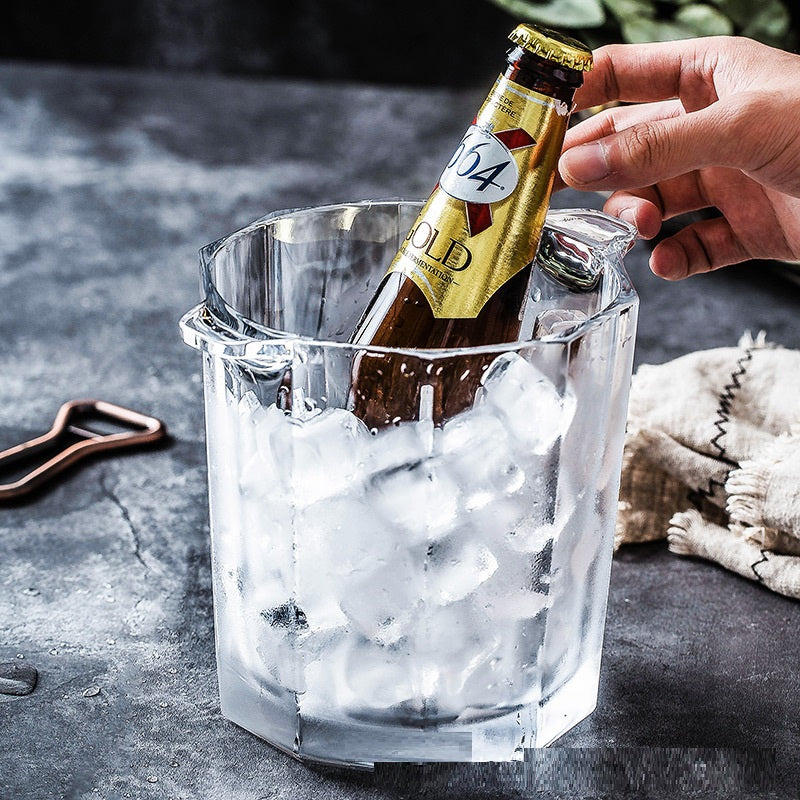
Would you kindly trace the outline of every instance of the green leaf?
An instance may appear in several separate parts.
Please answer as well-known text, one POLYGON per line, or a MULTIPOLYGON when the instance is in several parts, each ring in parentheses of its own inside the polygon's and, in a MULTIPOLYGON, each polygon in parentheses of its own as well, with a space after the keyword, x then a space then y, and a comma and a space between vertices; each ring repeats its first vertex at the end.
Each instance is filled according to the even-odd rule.
POLYGON ((787 8, 777 0, 768 2, 758 8, 750 17, 746 24, 742 25, 741 34, 770 44, 779 44, 787 35, 791 26, 791 16, 787 8))
MULTIPOLYGON (((739 27, 741 27, 753 16, 753 4, 752 0, 713 0, 715 6, 739 27)), ((768 5, 770 0, 766 0, 768 5)))
POLYGON ((579 40, 593 50, 605 45, 612 43, 620 43, 623 41, 619 26, 614 20, 610 22, 607 20, 606 24, 598 28, 584 29, 577 32, 579 40))
POLYGON ((781 0, 759 0, 758 4, 750 0, 713 0, 714 4, 726 16, 731 19, 738 28, 743 29, 748 26, 754 21, 762 17, 768 20, 786 19, 788 24, 789 14, 785 5, 781 0))
POLYGON ((686 26, 669 21, 641 18, 635 18, 621 22, 623 38, 630 43, 637 43, 659 41, 672 41, 678 39, 691 38, 695 35, 691 29, 686 26))
POLYGON ((654 19, 656 15, 656 8, 655 3, 651 0, 603 0, 604 5, 618 21, 624 22, 633 18, 637 18, 654 19))
POLYGON ((695 36, 729 35, 733 33, 734 26, 731 20, 718 10, 708 5, 702 4, 692 4, 681 7, 677 10, 673 18, 674 22, 691 30, 695 36))
POLYGON ((491 0, 495 4, 502 8, 516 18, 556 28, 589 28, 601 26, 605 21, 605 13, 600 0, 547 0, 547 2, 534 2, 534 0, 491 0))

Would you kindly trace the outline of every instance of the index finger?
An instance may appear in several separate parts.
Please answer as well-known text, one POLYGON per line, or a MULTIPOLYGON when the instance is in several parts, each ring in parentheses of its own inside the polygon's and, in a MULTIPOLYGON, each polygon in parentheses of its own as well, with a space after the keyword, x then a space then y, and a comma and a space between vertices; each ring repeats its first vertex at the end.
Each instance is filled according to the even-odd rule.
POLYGON ((682 86, 690 77, 706 84, 710 78, 704 75, 705 55, 712 46, 713 37, 641 44, 616 44, 603 46, 594 51, 594 67, 585 74, 583 86, 578 89, 575 95, 576 110, 582 110, 614 101, 631 102, 649 102, 679 98, 682 86))

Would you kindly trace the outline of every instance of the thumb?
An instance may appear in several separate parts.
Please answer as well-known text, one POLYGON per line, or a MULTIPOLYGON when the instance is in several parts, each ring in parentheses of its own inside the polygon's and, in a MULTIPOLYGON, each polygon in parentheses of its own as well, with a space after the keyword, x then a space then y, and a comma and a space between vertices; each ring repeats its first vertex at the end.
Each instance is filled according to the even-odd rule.
POLYGON ((763 165, 767 158, 765 151, 770 136, 764 125, 774 118, 774 107, 770 114, 757 115, 753 109, 762 105, 743 102, 740 94, 736 102, 718 101, 701 110, 672 117, 647 119, 611 134, 565 150, 559 162, 559 171, 565 183, 576 188, 602 190, 631 189, 653 184, 699 168, 711 166, 727 166, 745 170, 763 165))

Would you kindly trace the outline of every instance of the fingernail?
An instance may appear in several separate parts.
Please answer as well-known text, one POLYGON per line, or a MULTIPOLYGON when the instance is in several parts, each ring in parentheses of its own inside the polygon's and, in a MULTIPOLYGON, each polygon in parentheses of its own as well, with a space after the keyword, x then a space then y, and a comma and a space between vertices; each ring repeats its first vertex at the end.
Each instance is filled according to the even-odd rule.
POLYGON ((609 173, 606 159, 605 148, 598 142, 581 145, 568 150, 561 158, 560 169, 562 174, 569 178, 569 183, 587 184, 599 181, 606 177, 609 173))
POLYGON ((638 228, 636 221, 636 216, 634 210, 629 208, 625 208, 620 211, 618 215, 618 218, 627 223, 633 226, 638 228))

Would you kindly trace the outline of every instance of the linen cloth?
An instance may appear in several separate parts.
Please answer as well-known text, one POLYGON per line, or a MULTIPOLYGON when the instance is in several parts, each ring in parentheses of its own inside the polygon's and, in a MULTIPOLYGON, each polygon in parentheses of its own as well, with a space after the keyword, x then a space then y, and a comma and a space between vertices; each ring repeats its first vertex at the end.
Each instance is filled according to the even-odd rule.
POLYGON ((800 599, 800 351, 768 345, 762 332, 755 339, 747 332, 736 347, 694 352, 662 365, 642 365, 634 375, 631 389, 615 546, 667 537, 671 552, 706 558, 785 595, 800 599))

